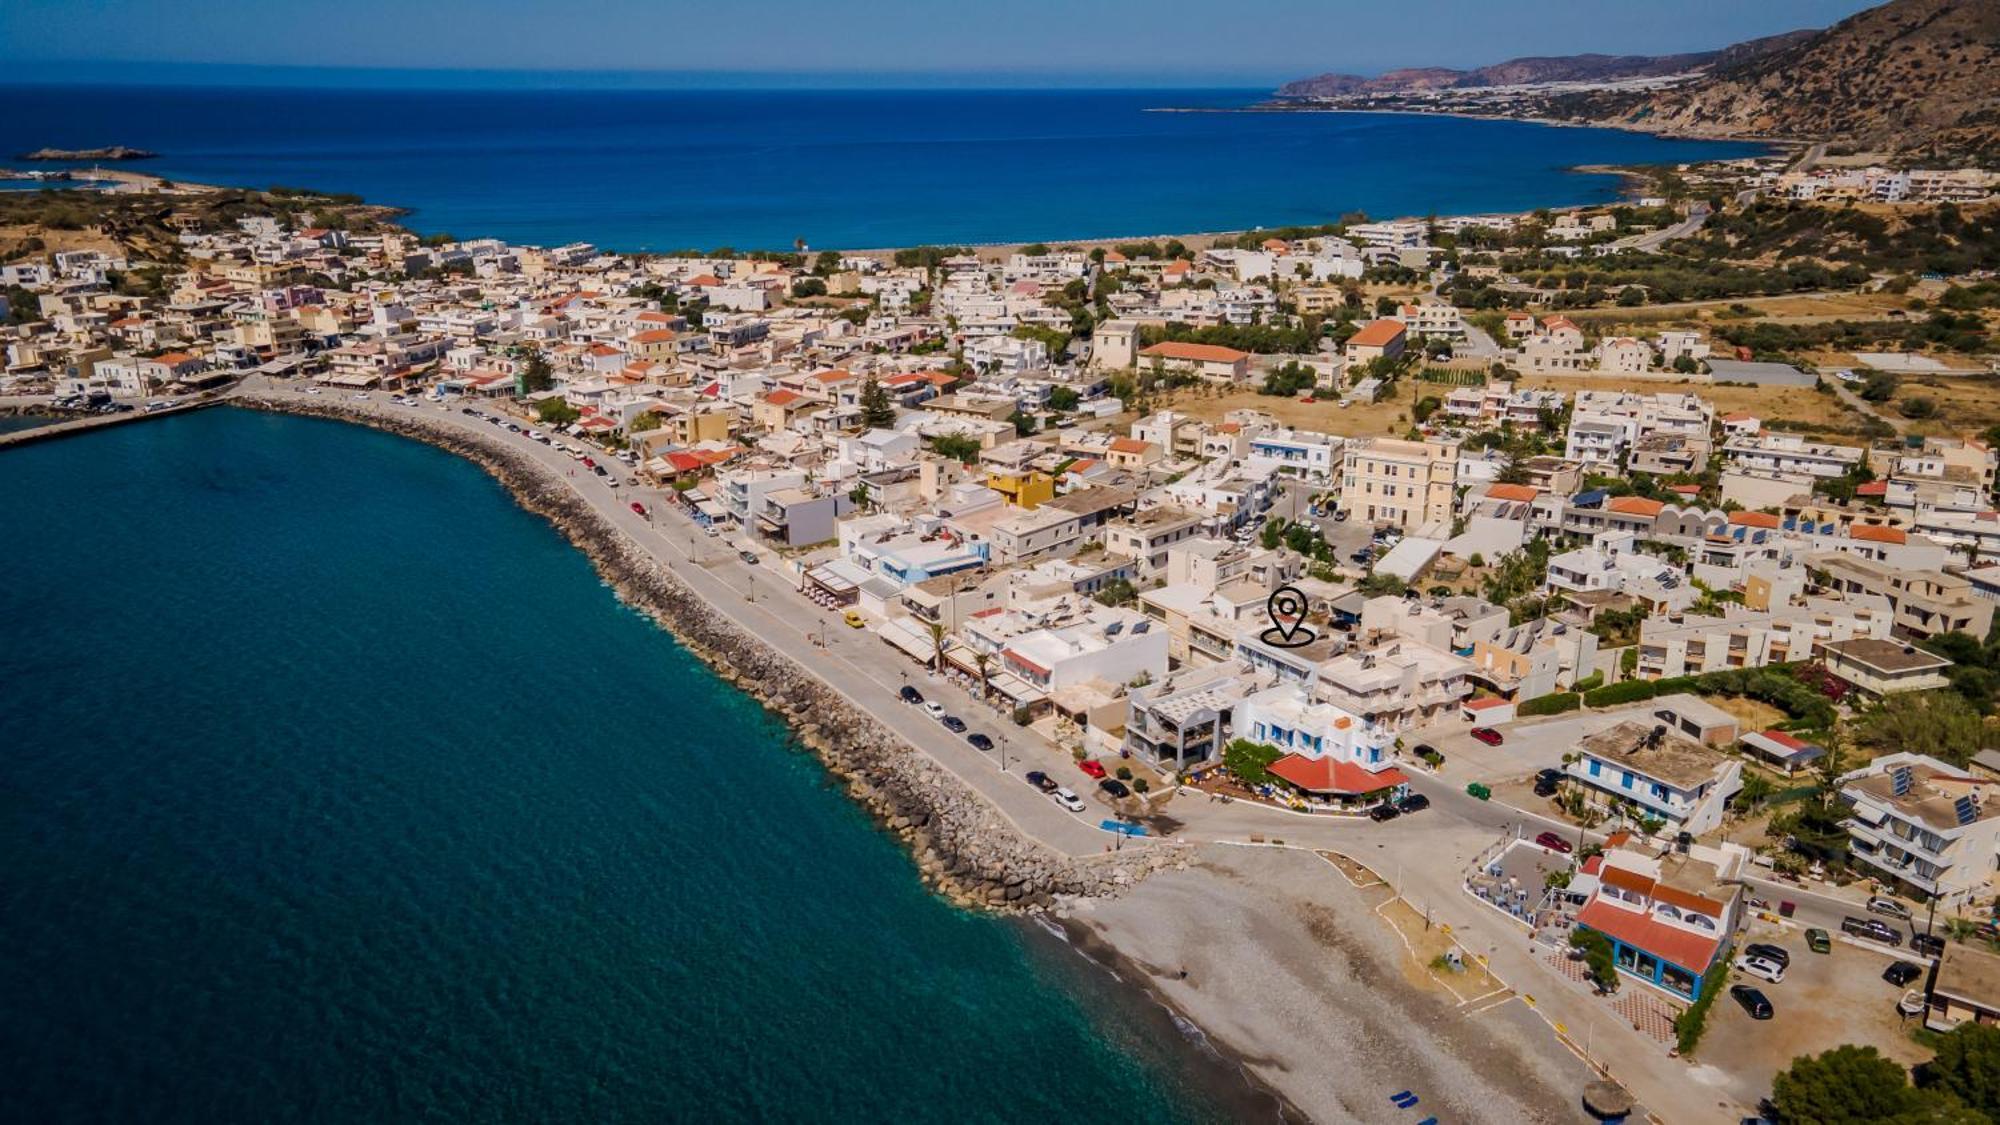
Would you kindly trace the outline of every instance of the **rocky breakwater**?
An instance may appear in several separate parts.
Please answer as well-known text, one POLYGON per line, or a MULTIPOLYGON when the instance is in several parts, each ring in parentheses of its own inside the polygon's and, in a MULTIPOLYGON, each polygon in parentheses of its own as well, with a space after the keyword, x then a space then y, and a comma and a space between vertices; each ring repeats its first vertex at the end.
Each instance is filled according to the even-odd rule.
POLYGON ((799 744, 810 750, 885 827, 904 841, 927 884, 960 905, 1007 911, 1039 910, 1062 898, 1114 895, 1156 870, 1184 863, 1183 848, 1159 845, 1077 858, 1050 849, 1020 831, 971 787, 788 656, 731 620, 591 507, 560 477, 495 437, 422 414, 387 414, 348 405, 276 395, 241 394, 230 401, 246 408, 335 419, 376 428, 439 446, 477 463, 506 486, 524 508, 547 519, 588 557, 624 600, 647 613, 732 685, 754 697, 792 726, 799 744))

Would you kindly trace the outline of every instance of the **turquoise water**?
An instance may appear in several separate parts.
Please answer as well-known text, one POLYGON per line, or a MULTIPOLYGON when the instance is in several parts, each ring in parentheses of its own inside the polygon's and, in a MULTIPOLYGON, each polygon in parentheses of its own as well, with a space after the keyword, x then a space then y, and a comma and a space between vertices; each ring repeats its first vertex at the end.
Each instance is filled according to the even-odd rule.
POLYGON ((1416 115, 1289 113, 1149 112, 1164 107, 1223 109, 1256 104, 1268 90, 495 90, 21 86, 1 89, 0 156, 43 146, 136 145, 162 154, 130 167, 199 183, 312 186, 415 209, 406 221, 416 229, 551 245, 579 240, 623 250, 714 248, 860 247, 1164 234, 1331 222, 1356 209, 1378 217, 1522 210, 1616 199, 1618 178, 1566 171, 1580 164, 1668 163, 1761 153, 1761 145, 1667 140, 1635 132, 1416 115))
POLYGON ((0 1111, 6 1121, 269 1121, 1194 1120, 1227 1112, 1185 1076, 1186 1053, 1133 1022, 1097 981, 1010 924, 953 910, 923 891, 909 862, 762 713, 608 593, 583 558, 473 466, 431 448, 340 424, 218 409, 0 453, 0 515, 8 579, 0 584, 0 867, 0 1051, 9 1062, 0 1111))

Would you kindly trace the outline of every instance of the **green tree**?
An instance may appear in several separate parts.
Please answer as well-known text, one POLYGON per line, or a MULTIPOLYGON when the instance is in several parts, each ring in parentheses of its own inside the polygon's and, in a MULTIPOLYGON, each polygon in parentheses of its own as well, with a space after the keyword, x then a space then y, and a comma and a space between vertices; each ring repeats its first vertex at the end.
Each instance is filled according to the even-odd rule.
POLYGON ((1922 748, 1927 752, 1960 767, 1982 748, 1983 723, 1977 710, 1954 690, 1898 693, 1887 698, 1862 720, 1860 738, 1870 745, 1886 749, 1922 748))
POLYGON ((1579 927, 1571 931, 1570 944, 1582 950, 1590 978, 1603 993, 1616 991, 1618 983, 1613 949, 1608 938, 1595 930, 1579 927))
POLYGON ((520 386, 525 394, 534 394, 553 389, 554 376, 552 367, 540 351, 536 350, 530 353, 520 373, 520 386))
POLYGON ((659 428, 663 423, 663 417, 656 412, 648 411, 635 416, 627 425, 628 432, 635 434, 654 430, 659 428))
POLYGON ((1771 1102, 1779 1122, 1819 1125, 1858 1125, 1881 1122, 1954 1122, 1986 1120, 1962 1107, 1948 1094, 1913 1088, 1902 1065, 1880 1055, 1875 1047, 1849 1044, 1811 1056, 1801 1056, 1773 1078, 1771 1102))
POLYGON ((1076 390, 1067 386, 1055 386, 1049 393, 1047 404, 1050 410, 1063 413, 1074 411, 1080 403, 1080 396, 1076 390))
POLYGON ((1095 600, 1102 604, 1109 606, 1129 605, 1137 600, 1137 590, 1129 580, 1121 577, 1109 580, 1095 593, 1095 600))
POLYGON ((1231 742, 1225 749, 1223 755, 1224 765, 1247 785, 1259 785, 1268 783, 1273 779, 1267 767, 1284 755, 1276 746, 1239 738, 1231 742))
POLYGON ((956 459, 967 464, 973 463, 977 458, 981 450, 980 442, 975 438, 960 434, 944 434, 932 439, 932 449, 939 455, 956 459))
POLYGON ((1018 436, 1024 437, 1034 434, 1038 428, 1036 420, 1033 415, 1018 410, 1010 416, 1009 420, 1014 426, 1018 436))
POLYGON ((1919 1072, 1921 1086, 1953 1096, 1967 1108, 1982 1113, 1995 1120, 2000 1120, 2000 1028, 1967 1021, 1938 1040, 1936 1057, 1919 1072))
POLYGON ((538 420, 545 424, 556 426, 565 426, 573 423, 581 417, 580 412, 563 398, 558 397, 544 400, 535 405, 538 420))
POLYGON ((863 425, 872 429, 885 428, 893 425, 896 419, 895 408, 886 390, 881 385, 876 375, 872 373, 866 377, 859 399, 863 425))

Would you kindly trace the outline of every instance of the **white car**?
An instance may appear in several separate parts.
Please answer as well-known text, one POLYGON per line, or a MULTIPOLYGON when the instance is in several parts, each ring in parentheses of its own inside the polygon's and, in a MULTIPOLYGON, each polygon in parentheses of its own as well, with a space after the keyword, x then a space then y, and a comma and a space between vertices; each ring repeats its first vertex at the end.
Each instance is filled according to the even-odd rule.
POLYGON ((309 395, 320 395, 322 392, 320 388, 315 386, 305 388, 305 393, 309 395))
POLYGON ((1085 804, 1076 793, 1065 787, 1059 787, 1050 794, 1053 801, 1065 809, 1072 812, 1084 812, 1086 808, 1085 804))
POLYGON ((1785 973, 1783 967, 1765 958, 1753 956, 1743 956, 1736 961, 1735 967, 1746 974, 1773 984, 1782 983, 1785 973))
POLYGON ((719 530, 713 525, 706 525, 703 529, 704 535, 710 538, 715 538, 719 537, 719 530))
POLYGON ((367 392, 358 392, 354 394, 353 399, 357 401, 364 401, 368 400, 370 396, 367 392))
POLYGON ((927 701, 922 706, 923 711, 933 719, 940 720, 945 716, 946 710, 943 705, 935 701, 927 701))

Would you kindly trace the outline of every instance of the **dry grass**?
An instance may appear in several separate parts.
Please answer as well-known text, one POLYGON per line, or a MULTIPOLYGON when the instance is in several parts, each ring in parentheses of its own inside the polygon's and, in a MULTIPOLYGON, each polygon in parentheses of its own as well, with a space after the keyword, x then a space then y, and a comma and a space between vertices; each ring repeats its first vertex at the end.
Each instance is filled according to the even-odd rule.
POLYGON ((1883 412, 1892 417, 1901 418, 1895 406, 1907 397, 1922 397, 1932 399, 1938 407, 1935 418, 1910 423, 1910 432, 1933 435, 1974 434, 2000 423, 2000 376, 1982 375, 1978 376, 1926 376, 1904 377, 1900 379, 1897 393, 1891 401, 1882 405, 1883 412))
POLYGON ((1725 696, 1710 696, 1707 701, 1738 719, 1741 731, 1752 732, 1764 730, 1787 718, 1786 713, 1780 709, 1763 702, 1745 697, 1725 696))
POLYGON ((1385 902, 1375 912, 1396 931, 1408 948, 1408 955, 1401 964, 1405 977, 1416 986, 1441 991, 1459 1002, 1496 993, 1506 987, 1472 956, 1455 943, 1448 928, 1435 922, 1427 927, 1423 916, 1405 901, 1399 898, 1385 902), (1463 973, 1431 967, 1451 950, 1458 950, 1465 966, 1463 973))
MULTIPOLYGON (((1409 429, 1410 379, 1399 384, 1393 398, 1382 402, 1341 407, 1336 398, 1321 398, 1309 403, 1292 397, 1266 396, 1247 390, 1222 391, 1214 387, 1189 387, 1160 396, 1158 405, 1205 421, 1219 422, 1231 411, 1247 409, 1267 412, 1285 426, 1343 436, 1400 436, 1409 429)), ((1419 383, 1429 394, 1442 394, 1445 389, 1419 383)))

